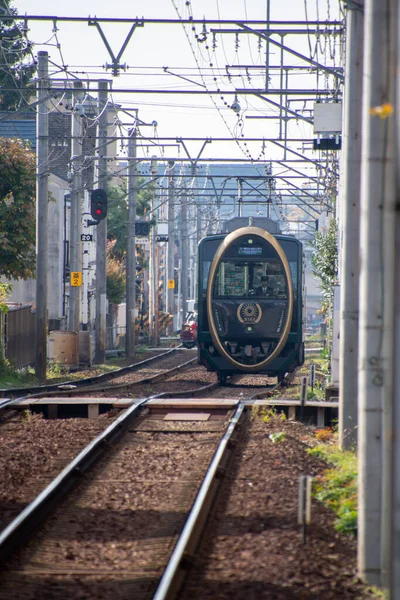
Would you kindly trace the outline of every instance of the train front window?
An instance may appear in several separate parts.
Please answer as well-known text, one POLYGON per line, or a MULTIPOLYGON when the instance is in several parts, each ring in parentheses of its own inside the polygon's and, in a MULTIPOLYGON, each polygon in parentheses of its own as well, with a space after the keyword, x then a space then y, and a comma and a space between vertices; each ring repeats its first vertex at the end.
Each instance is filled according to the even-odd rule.
POLYGON ((236 297, 244 297, 257 295, 262 296, 268 296, 271 298, 287 298, 287 287, 286 280, 282 264, 279 260, 270 259, 262 262, 225 260, 220 263, 215 279, 214 288, 214 295, 221 297, 225 296, 236 297))
POLYGON ((218 296, 246 296, 249 290, 250 276, 250 270, 248 265, 242 262, 240 263, 236 263, 232 261, 222 261, 219 266, 217 274, 215 279, 214 294, 218 296))

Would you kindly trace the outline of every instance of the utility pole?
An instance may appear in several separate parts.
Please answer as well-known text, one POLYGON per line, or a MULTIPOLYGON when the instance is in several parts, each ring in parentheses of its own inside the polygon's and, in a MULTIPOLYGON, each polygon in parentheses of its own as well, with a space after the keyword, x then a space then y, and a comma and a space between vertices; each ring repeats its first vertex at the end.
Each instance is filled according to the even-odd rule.
POLYGON ((155 275, 155 284, 154 307, 155 313, 154 332, 155 346, 158 346, 160 342, 159 331, 159 295, 160 265, 160 251, 159 244, 156 240, 155 247, 155 267, 154 271, 155 275))
POLYGON ((128 142, 128 153, 129 157, 128 166, 128 213, 127 236, 126 275, 126 358, 134 358, 135 354, 135 319, 136 297, 136 255, 135 232, 136 212, 137 174, 136 157, 137 135, 136 122, 134 127, 130 132, 128 142))
POLYGON ((44 51, 38 51, 38 94, 37 121, 38 142, 37 157, 37 223, 36 288, 36 343, 35 372, 39 381, 45 381, 47 366, 47 278, 48 256, 48 109, 46 101, 48 82, 48 53, 44 51))
POLYGON ((357 377, 354 376, 358 367, 359 287, 360 186, 361 170, 361 141, 362 113, 360 109, 362 104, 363 41, 364 13, 349 3, 347 7, 346 22, 346 68, 343 109, 343 141, 341 167, 341 180, 340 199, 342 240, 340 286, 341 297, 339 381, 339 443, 342 448, 349 449, 355 446, 357 442, 357 377))
MULTIPOLYGON (((105 359, 106 343, 106 249, 107 227, 107 220, 103 219, 96 227, 96 314, 95 359, 95 363, 104 363, 105 359)), ((107 106, 108 98, 108 82, 102 79, 99 83, 98 102, 99 106, 98 135, 99 140, 98 151, 98 187, 107 191, 107 136, 108 114, 107 106)))
MULTIPOLYGON (((169 282, 175 282, 174 264, 175 244, 175 185, 174 162, 169 160, 168 165, 169 172, 168 183, 168 232, 167 277, 169 282)), ((169 287, 168 285, 167 294, 167 313, 175 317, 175 288, 169 287)), ((169 334, 172 335, 174 328, 174 323, 173 321, 169 327, 169 334)))
MULTIPOLYGON (((155 346, 157 345, 158 341, 156 335, 156 319, 158 319, 158 314, 156 314, 156 294, 158 294, 158 290, 156 290, 156 225, 151 227, 150 226, 149 241, 149 250, 150 254, 149 259, 149 278, 150 282, 149 297, 149 333, 150 343, 155 346)), ((155 220, 155 208, 156 204, 155 201, 156 189, 154 183, 152 183, 151 212, 151 219, 155 220)), ((151 178, 155 177, 157 170, 157 163, 153 156, 151 163, 151 178)))
MULTIPOLYGON (((79 334, 80 324, 80 308, 82 273, 82 246, 81 239, 82 221, 81 206, 82 184, 81 161, 81 138, 82 134, 81 117, 74 109, 71 116, 72 143, 71 146, 71 168, 72 176, 71 199, 70 222, 70 264, 69 309, 69 320, 68 329, 79 334), (74 285, 74 273, 80 273, 80 281, 78 285, 74 285)), ((79 81, 74 81, 74 107, 78 102, 82 93, 82 83, 79 81)))
MULTIPOLYGON (((388 519, 391 525, 390 530, 391 535, 387 544, 389 552, 389 596, 391 600, 400 600, 400 438, 399 434, 400 430, 400 272, 399 268, 400 254, 400 212, 398 208, 400 204, 400 114, 395 110, 395 196, 397 208, 394 214, 394 234, 395 238, 393 279, 394 283, 393 337, 392 344, 393 361, 392 404, 392 445, 390 449, 391 469, 390 475, 392 483, 391 489, 392 493, 388 519)), ((397 47, 396 68, 394 80, 396 91, 395 107, 399 106, 400 89, 400 51, 397 47)), ((398 31, 400 24, 400 12, 397 8, 397 13, 391 17, 398 31)))
POLYGON ((188 220, 187 189, 187 184, 185 179, 183 184, 184 188, 184 192, 181 197, 181 229, 180 227, 181 235, 180 237, 181 241, 180 247, 181 257, 181 292, 182 322, 184 320, 188 305, 188 285, 189 263, 189 243, 188 220))
POLYGON ((382 571, 382 549, 385 544, 390 552, 390 540, 384 539, 385 533, 383 503, 388 494, 384 487, 391 484, 385 473, 388 455, 385 445, 389 444, 392 431, 390 423, 390 400, 393 394, 393 348, 392 344, 394 300, 393 276, 398 270, 398 263, 394 265, 394 223, 396 214, 394 180, 394 117, 374 113, 375 107, 395 106, 395 77, 397 62, 395 54, 397 35, 396 29, 397 1, 393 0, 383 3, 379 0, 372 0, 365 3, 365 23, 363 101, 361 188, 360 265, 359 370, 358 376, 359 434, 358 446, 359 495, 358 521, 358 566, 361 579, 372 585, 381 585, 385 575, 382 571), (385 422, 390 429, 385 432, 385 422))
POLYGON ((269 39, 270 17, 270 0, 267 0, 266 19, 266 23, 267 27, 266 32, 266 62, 265 85, 266 92, 269 88, 269 61, 270 57, 269 46, 269 39))

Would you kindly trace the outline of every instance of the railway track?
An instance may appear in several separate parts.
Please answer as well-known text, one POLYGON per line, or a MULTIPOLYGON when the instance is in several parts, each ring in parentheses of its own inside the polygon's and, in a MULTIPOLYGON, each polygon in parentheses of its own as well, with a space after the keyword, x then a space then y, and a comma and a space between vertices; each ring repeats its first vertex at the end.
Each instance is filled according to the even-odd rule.
POLYGON ((182 410, 165 414, 143 414, 151 409, 151 401, 146 399, 131 407, 80 453, 72 462, 0 535, 0 557, 4 560, 21 544, 25 549, 14 553, 2 566, 0 574, 1 599, 66 598, 152 598, 172 551, 175 547, 155 597, 166 598, 180 585, 185 561, 196 545, 220 480, 220 476, 232 451, 232 441, 244 411, 244 403, 230 403, 225 407, 209 405, 207 409, 182 410), (46 523, 31 543, 32 531, 46 519, 46 523), (61 499, 73 488, 73 492, 60 504, 61 499), (54 515, 48 519, 49 512, 54 510, 54 515))
POLYGON ((247 382, 246 376, 237 375, 230 378, 228 385, 222 385, 212 374, 208 373, 201 367, 197 366, 197 357, 182 361, 182 357, 179 352, 170 351, 161 355, 111 373, 111 377, 100 376, 100 381, 96 378, 90 378, 78 386, 62 384, 55 389, 52 385, 49 391, 45 385, 38 393, 34 393, 14 399, 5 399, 0 402, 0 412, 5 409, 21 406, 30 406, 37 400, 43 398, 57 400, 78 398, 83 402, 86 397, 95 398, 106 398, 110 396, 118 398, 128 397, 134 392, 136 397, 147 397, 150 393, 153 397, 208 396, 212 390, 219 390, 217 396, 232 397, 249 396, 251 389, 261 389, 253 396, 259 398, 267 396, 270 392, 277 388, 277 384, 266 383, 266 377, 260 387, 250 383, 242 383, 243 378, 247 382), (194 381, 195 387, 190 387, 194 381), (164 391, 167 385, 168 390, 164 391))
POLYGON ((106 393, 112 390, 121 393, 130 391, 132 386, 155 382, 166 378, 172 374, 196 362, 195 358, 181 362, 179 348, 175 348, 161 354, 109 373, 83 379, 73 383, 69 382, 26 388, 15 388, 8 390, 0 390, 0 395, 7 393, 10 397, 0 400, 0 411, 4 409, 9 408, 27 398, 36 398, 58 396, 74 397, 88 393, 106 393), (161 360, 162 364, 169 359, 174 366, 165 366, 164 369, 154 368, 161 360), (154 374, 155 369, 160 372, 154 374))
POLYGON ((0 407, 7 402, 9 403, 18 398, 36 395, 62 391, 68 389, 81 389, 91 386, 101 385, 147 367, 158 361, 178 353, 182 350, 182 346, 169 349, 157 355, 110 372, 84 378, 80 380, 66 381, 61 383, 40 385, 36 386, 27 386, 16 388, 0 389, 0 400, 0 407))
MULTIPOLYGON (((1 598, 17 600, 95 598, 190 598, 244 597, 246 584, 235 597, 237 589, 229 585, 235 569, 231 564, 237 550, 229 546, 216 557, 210 548, 219 544, 211 534, 219 530, 219 518, 223 524, 222 539, 234 539, 243 515, 248 514, 246 494, 262 482, 264 497, 269 498, 268 480, 272 471, 281 470, 281 457, 277 461, 276 450, 264 445, 269 436, 237 444, 230 471, 218 466, 211 478, 211 494, 217 494, 217 483, 223 482, 223 491, 217 496, 218 503, 233 495, 237 498, 237 521, 219 509, 217 522, 203 513, 202 502, 196 507, 196 498, 204 496, 204 503, 211 504, 208 494, 199 491, 202 479, 224 429, 223 424, 227 421, 226 406, 222 414, 204 417, 214 405, 245 406, 271 391, 274 386, 265 379, 252 386, 245 376, 234 377, 229 386, 221 386, 216 382, 208 386, 201 385, 196 369, 189 366, 174 377, 197 381, 198 385, 189 392, 172 387, 173 377, 162 384, 164 391, 142 400, 136 400, 95 440, 73 462, 66 476, 66 468, 55 480, 64 479, 59 490, 53 488, 42 506, 35 504, 46 495, 46 489, 23 512, 27 517, 26 531, 21 524, 26 519, 22 513, 5 529, 0 538, 0 556, 4 565, 0 578, 1 598), (226 582, 216 589, 208 581, 204 594, 205 563, 214 575, 226 582), (31 543, 26 541, 42 516, 47 519, 43 528, 31 543), (263 461, 256 473, 247 470, 242 473, 240 463, 257 465, 260 457, 263 461), (197 514, 203 525, 207 522, 205 547, 200 541, 202 529, 193 515, 197 514), (128 445, 119 438, 127 428, 128 445), (182 529, 184 522, 192 522, 192 531, 182 529), (94 464, 103 455, 106 467, 94 464), (73 490, 67 498, 61 499, 68 489, 73 490), (182 420, 174 421, 180 411, 182 420), (223 555, 224 570, 219 569, 223 555), (182 581, 188 572, 191 579, 182 581), (165 400, 182 396, 182 400, 165 400), (181 529, 185 543, 179 539, 181 529), (21 544, 25 549, 15 551, 21 544), (212 389, 212 400, 207 389, 212 389), (145 412, 152 411, 145 419, 145 412)), ((252 527, 257 533, 265 528, 265 516, 252 527)), ((290 506, 296 523, 297 506, 285 499, 285 507, 290 506)), ((249 556, 258 543, 258 537, 244 553, 249 556)), ((288 465, 289 474, 298 473, 298 467, 293 463, 288 465)), ((261 428, 267 427, 260 412, 258 421, 261 428)), ((246 438, 247 426, 241 429, 240 441, 246 438)), ((288 494, 294 482, 285 484, 288 494)), ((296 429, 297 424, 288 422, 288 427, 296 429)), ((232 449, 232 437, 226 444, 232 449)), ((254 506, 259 506, 259 500, 253 499, 254 506)), ((293 448, 286 456, 294 456, 293 448)), ((274 515, 280 514, 277 506, 274 515)))

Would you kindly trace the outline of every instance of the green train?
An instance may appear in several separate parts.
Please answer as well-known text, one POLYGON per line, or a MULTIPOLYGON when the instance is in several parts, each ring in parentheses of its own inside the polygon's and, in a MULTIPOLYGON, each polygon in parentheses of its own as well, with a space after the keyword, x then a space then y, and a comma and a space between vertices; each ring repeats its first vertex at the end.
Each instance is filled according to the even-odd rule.
POLYGON ((303 316, 304 310, 304 264, 302 243, 293 236, 281 234, 277 223, 267 218, 249 218, 237 217, 224 224, 222 233, 208 236, 200 241, 198 249, 198 330, 197 334, 198 362, 209 370, 217 372, 220 382, 224 383, 227 377, 236 373, 263 374, 280 379, 304 362, 303 316))

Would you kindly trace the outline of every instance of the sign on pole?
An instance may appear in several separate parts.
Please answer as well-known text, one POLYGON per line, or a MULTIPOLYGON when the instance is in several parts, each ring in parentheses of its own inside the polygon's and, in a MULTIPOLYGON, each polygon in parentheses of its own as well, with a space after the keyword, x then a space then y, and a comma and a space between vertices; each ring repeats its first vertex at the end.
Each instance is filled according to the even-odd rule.
POLYGON ((82 285, 82 272, 71 272, 70 277, 70 285, 74 287, 78 287, 82 285))
POLYGON ((175 287, 175 280, 173 279, 168 279, 168 286, 167 284, 168 289, 174 289, 175 287))

